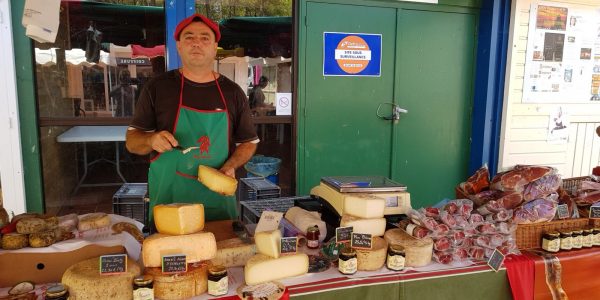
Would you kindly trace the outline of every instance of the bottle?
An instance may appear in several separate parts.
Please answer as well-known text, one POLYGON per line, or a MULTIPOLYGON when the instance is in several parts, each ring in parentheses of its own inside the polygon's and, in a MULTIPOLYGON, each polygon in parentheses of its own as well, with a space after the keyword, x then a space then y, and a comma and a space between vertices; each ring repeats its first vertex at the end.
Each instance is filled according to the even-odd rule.
POLYGON ((316 226, 308 227, 306 235, 307 243, 307 247, 311 249, 318 249, 319 247, 319 238, 320 232, 318 226, 314 225, 316 226))
POLYGON ((553 231, 555 232, 549 232, 544 234, 542 240, 542 247, 545 251, 552 252, 557 252, 560 250, 561 242, 560 234, 561 233, 553 231))
POLYGON ((563 250, 571 250, 572 248, 572 232, 569 230, 563 230, 565 231, 560 231, 560 241, 561 239, 560 245, 560 249, 563 250))
POLYGON ((64 285, 60 283, 57 284, 50 287, 46 290, 46 295, 45 299, 52 300, 66 300, 70 297, 69 296, 68 288, 64 285))
POLYGON ((133 300, 153 300, 154 298, 153 281, 153 277, 150 275, 145 275, 141 276, 134 277, 133 288, 133 300))
POLYGON ((593 233, 593 229, 589 228, 583 229, 582 242, 583 247, 589 248, 593 246, 593 239, 594 235, 593 233))
POLYGON ((582 235, 582 229, 572 230, 572 248, 575 249, 581 249, 583 244, 582 241, 583 236, 582 235))
POLYGON ((227 270, 224 266, 220 265, 214 265, 209 268, 208 272, 208 294, 214 296, 219 296, 227 294, 228 290, 228 281, 227 270))
POLYGON ((399 271, 404 269, 405 263, 405 250, 403 246, 395 244, 391 244, 388 250, 388 252, 386 264, 387 268, 394 271, 399 271))
POLYGON ((339 256, 338 265, 338 269, 342 274, 351 275, 357 272, 357 262, 356 251, 349 247, 345 247, 341 252, 339 256))

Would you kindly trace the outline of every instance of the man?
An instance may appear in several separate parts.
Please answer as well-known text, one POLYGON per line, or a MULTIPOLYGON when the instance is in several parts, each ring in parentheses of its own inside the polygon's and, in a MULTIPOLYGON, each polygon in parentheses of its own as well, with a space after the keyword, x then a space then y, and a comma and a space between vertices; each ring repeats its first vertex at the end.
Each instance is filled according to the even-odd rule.
POLYGON ((260 76, 259 83, 253 87, 249 95, 249 101, 251 110, 252 109, 259 107, 261 107, 265 105, 265 96, 263 90, 268 84, 268 78, 264 76, 260 76))
POLYGON ((251 118, 250 112, 244 92, 232 81, 213 71, 213 66, 220 34, 218 25, 203 15, 196 14, 181 21, 176 28, 174 36, 183 67, 178 70, 173 70, 152 79, 144 86, 136 107, 134 117, 126 136, 126 146, 130 152, 141 155, 152 154, 149 173, 150 218, 152 221, 152 207, 157 204, 180 202, 203 203, 206 220, 224 220, 237 218, 237 213, 235 197, 226 197, 209 190, 197 180, 198 165, 202 164, 216 168, 228 176, 235 177, 235 170, 245 164, 255 152, 258 140, 251 118), (195 147, 190 152, 173 149, 177 147, 184 149, 195 147))

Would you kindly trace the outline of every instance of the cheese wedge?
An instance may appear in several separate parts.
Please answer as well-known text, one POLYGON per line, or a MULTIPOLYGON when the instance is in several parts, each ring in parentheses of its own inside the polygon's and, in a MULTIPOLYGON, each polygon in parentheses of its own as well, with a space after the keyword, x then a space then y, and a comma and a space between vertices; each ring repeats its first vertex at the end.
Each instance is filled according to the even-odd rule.
POLYGON ((142 252, 143 262, 145 267, 161 267, 162 256, 168 255, 183 254, 187 256, 187 263, 193 263, 213 259, 216 255, 217 250, 215 236, 210 232, 202 232, 186 235, 178 235, 154 234, 145 239, 142 246, 142 252))
POLYGON ((236 191, 238 182, 235 178, 230 177, 213 168, 204 165, 200 165, 198 171, 198 180, 208 188, 212 191, 223 195, 230 196, 234 195, 236 191))
POLYGON ((280 230, 277 230, 261 232, 256 233, 254 236, 257 250, 258 253, 266 255, 277 259, 280 255, 280 242, 282 236, 280 230))
POLYGON ((356 217, 365 218, 384 218, 384 211, 386 206, 386 202, 383 198, 368 194, 356 194, 354 195, 349 195, 344 198, 344 204, 343 209, 345 214, 348 214, 356 217))
POLYGON ((204 207, 202 204, 174 203, 173 204, 161 205, 157 205, 153 207, 154 221, 157 229, 159 233, 174 235, 181 235, 199 232, 204 228, 205 220, 204 207))
POLYGON ((307 255, 303 253, 297 253, 299 254, 288 255, 277 258, 273 258, 262 254, 257 254, 248 261, 244 269, 244 274, 247 285, 252 285, 297 276, 303 275, 308 272, 309 260, 307 255))
POLYGON ((373 236, 383 236, 386 226, 386 218, 369 218, 371 219, 359 218, 348 215, 343 215, 339 226, 343 227, 352 226, 355 233, 361 233, 370 234, 373 236))

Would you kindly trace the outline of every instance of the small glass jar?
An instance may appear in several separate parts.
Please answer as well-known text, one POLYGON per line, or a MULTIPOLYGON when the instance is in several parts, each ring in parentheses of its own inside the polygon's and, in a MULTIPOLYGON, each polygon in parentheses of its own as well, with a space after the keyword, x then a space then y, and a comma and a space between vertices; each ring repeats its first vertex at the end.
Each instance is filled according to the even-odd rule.
POLYGON ((154 298, 153 281, 153 277, 150 275, 144 275, 142 276, 138 276, 134 278, 133 287, 133 300, 153 300, 154 298))
POLYGON ((593 235, 594 235, 592 239, 593 246, 600 246, 600 228, 594 228, 593 231, 593 235))
POLYGON ((561 242, 560 233, 558 232, 548 232, 543 235, 542 242, 542 247, 545 251, 552 252, 557 252, 560 250, 561 242))
POLYGON ((572 248, 572 232, 568 230, 563 230, 565 231, 560 231, 560 239, 561 237, 560 248, 562 250, 571 250, 572 248))
POLYGON ((582 238, 583 240, 582 232, 584 231, 580 230, 582 229, 572 230, 572 249, 581 249, 583 244, 582 238))
POLYGON ((69 296, 68 288, 64 285, 60 283, 57 284, 49 287, 46 291, 46 295, 45 299, 54 300, 66 300, 70 297, 69 296))
POLYGON ((318 226, 314 226, 308 227, 306 235, 307 243, 307 247, 311 249, 318 249, 319 247, 319 238, 320 232, 318 226))
POLYGON ((216 265, 209 267, 208 274, 208 294, 214 296, 221 296, 227 294, 228 290, 228 281, 227 270, 224 266, 220 265, 216 265))
POLYGON ((583 230, 582 239, 582 246, 588 248, 589 248, 593 246, 593 239, 594 235, 593 233, 593 229, 589 228, 587 228, 583 230))
POLYGON ((357 272, 357 255, 355 250, 349 247, 345 247, 341 252, 339 256, 338 265, 338 269, 340 273, 347 275, 351 275, 357 272))
POLYGON ((391 244, 388 250, 388 252, 386 264, 387 268, 394 271, 399 271, 404 269, 405 265, 405 250, 403 246, 395 244, 391 244))

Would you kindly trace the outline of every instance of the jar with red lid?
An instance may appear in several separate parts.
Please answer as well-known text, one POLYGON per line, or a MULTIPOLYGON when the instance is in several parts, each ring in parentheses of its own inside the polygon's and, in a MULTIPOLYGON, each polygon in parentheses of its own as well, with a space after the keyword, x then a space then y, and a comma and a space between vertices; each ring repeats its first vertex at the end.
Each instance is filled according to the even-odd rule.
POLYGON ((319 237, 320 233, 319 229, 317 225, 309 227, 308 227, 306 235, 307 243, 307 247, 311 249, 318 249, 319 247, 319 237))

